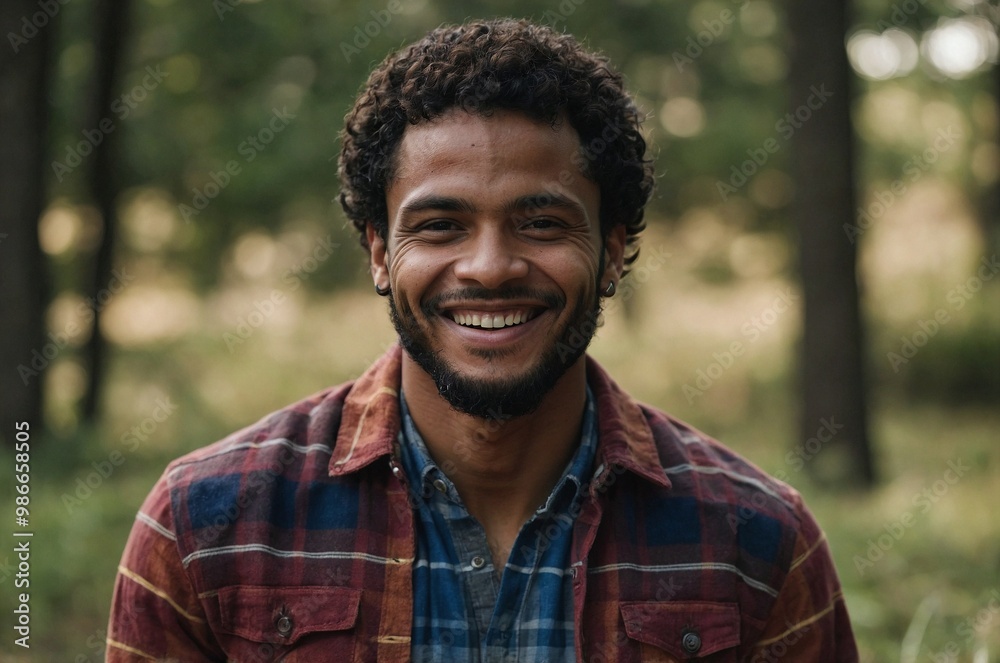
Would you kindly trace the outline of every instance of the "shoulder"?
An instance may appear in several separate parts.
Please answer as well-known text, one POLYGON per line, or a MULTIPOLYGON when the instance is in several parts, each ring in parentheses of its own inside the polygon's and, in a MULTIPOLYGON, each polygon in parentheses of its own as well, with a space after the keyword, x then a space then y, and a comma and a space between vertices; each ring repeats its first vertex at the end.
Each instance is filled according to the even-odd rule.
POLYGON ((770 499, 787 508, 790 518, 801 508, 802 501, 798 492, 779 478, 767 473, 750 460, 709 435, 674 417, 648 405, 640 404, 651 430, 664 471, 678 489, 691 489, 695 481, 703 486, 712 485, 726 489, 725 495, 740 506, 764 506, 770 499))
MULTIPOLYGON (((710 599, 739 602, 744 617, 758 627, 765 623, 788 578, 805 553, 824 543, 825 537, 795 489, 760 469, 752 462, 701 431, 648 405, 638 404, 652 435, 652 443, 668 485, 659 485, 646 481, 628 482, 632 508, 622 505, 622 516, 630 519, 644 535, 642 553, 672 567, 699 569, 699 578, 713 577, 724 587, 744 587, 734 595, 722 591, 710 599)), ((704 586, 681 579, 674 585, 678 598, 704 600, 704 586)), ((832 576, 831 566, 826 565, 822 574, 832 576)))
POLYGON ((283 473, 294 463, 293 458, 312 456, 329 458, 334 445, 345 398, 353 383, 348 382, 325 390, 267 415, 255 423, 235 432, 216 442, 191 452, 171 462, 165 471, 171 488, 212 477, 246 474, 257 469, 283 473))
POLYGON ((650 428, 662 468, 671 484, 670 494, 713 505, 715 512, 725 514, 727 529, 744 543, 751 546, 769 541, 780 547, 790 547, 803 526, 803 521, 811 518, 797 490, 761 469, 751 461, 710 436, 674 417, 648 405, 639 404, 650 428))
POLYGON ((602 460, 630 471, 639 481, 633 484, 651 499, 642 502, 639 511, 652 512, 658 503, 690 513, 688 533, 697 525, 714 542, 734 535, 745 538, 750 546, 753 540, 782 540, 778 547, 789 549, 805 513, 800 496, 793 488, 766 473, 751 462, 713 438, 657 408, 638 402, 613 381, 595 361, 589 360, 588 378, 597 402, 601 440, 602 460), (723 530, 708 533, 722 521, 723 530))
POLYGON ((253 424, 233 433, 214 443, 187 454, 169 464, 160 483, 154 490, 164 493, 161 498, 168 506, 181 552, 187 554, 198 548, 220 544, 236 536, 234 525, 238 522, 272 523, 276 526, 291 526, 294 519, 293 507, 298 485, 326 477, 339 427, 345 399, 354 383, 346 383, 325 390, 272 413, 253 424))

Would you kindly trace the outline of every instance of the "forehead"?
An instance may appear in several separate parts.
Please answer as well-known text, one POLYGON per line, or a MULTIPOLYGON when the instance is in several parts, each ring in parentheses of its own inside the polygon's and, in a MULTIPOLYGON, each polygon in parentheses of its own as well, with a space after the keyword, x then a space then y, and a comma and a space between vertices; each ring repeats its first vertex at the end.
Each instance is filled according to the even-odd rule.
POLYGON ((472 169, 484 176, 502 176, 514 170, 559 178, 561 171, 568 171, 563 177, 580 175, 577 155, 581 154, 578 134, 564 118, 553 124, 539 121, 517 111, 499 110, 489 115, 472 114, 459 109, 453 109, 436 119, 407 127, 397 152, 391 185, 402 180, 411 180, 444 170, 459 172, 472 169))

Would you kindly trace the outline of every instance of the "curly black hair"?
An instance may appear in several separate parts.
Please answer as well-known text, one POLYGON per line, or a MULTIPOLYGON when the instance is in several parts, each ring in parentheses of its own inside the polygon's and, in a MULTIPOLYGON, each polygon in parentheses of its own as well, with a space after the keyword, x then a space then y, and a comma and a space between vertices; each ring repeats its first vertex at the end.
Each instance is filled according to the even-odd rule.
POLYGON ((485 116, 498 109, 519 111, 537 120, 553 124, 566 117, 581 139, 580 157, 573 161, 600 187, 600 217, 602 238, 619 224, 625 226, 627 241, 626 266, 637 258, 637 236, 644 228, 644 207, 653 189, 653 170, 639 126, 641 118, 633 100, 625 90, 621 74, 611 68, 605 57, 585 50, 574 37, 523 20, 499 19, 437 28, 418 41, 387 57, 372 73, 345 119, 339 163, 341 186, 340 201, 347 216, 361 233, 361 245, 368 249, 365 227, 369 221, 384 239, 387 229, 386 187, 392 176, 394 155, 408 125, 431 120, 456 107, 485 116))

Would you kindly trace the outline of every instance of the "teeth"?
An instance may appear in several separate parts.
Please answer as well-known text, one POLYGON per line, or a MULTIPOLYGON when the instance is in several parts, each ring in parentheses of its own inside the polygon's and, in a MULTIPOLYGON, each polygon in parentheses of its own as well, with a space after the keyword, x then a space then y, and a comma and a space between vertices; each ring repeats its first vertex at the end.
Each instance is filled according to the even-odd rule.
POLYGON ((483 315, 477 314, 455 314, 454 319, 459 325, 475 327, 486 329, 498 329, 523 323, 528 321, 530 317, 527 312, 519 311, 505 316, 498 314, 487 314, 483 315))

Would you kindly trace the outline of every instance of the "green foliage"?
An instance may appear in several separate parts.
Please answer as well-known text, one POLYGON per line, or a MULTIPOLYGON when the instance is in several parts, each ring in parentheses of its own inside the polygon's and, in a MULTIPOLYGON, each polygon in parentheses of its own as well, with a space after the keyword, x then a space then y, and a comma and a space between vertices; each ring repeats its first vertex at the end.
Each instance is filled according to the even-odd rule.
POLYGON ((955 333, 943 332, 939 338, 922 350, 919 361, 914 361, 912 369, 906 372, 904 389, 911 397, 934 402, 942 402, 958 405, 971 403, 994 404, 1000 401, 1000 339, 994 329, 983 324, 955 333))

